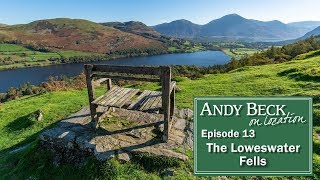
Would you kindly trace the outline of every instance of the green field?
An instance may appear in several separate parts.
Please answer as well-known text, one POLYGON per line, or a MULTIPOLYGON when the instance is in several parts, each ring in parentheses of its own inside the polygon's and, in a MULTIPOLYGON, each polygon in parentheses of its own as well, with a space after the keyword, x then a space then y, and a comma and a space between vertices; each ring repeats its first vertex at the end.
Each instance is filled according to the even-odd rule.
POLYGON ((168 51, 172 53, 178 53, 185 52, 190 53, 192 52, 203 51, 207 49, 199 43, 197 43, 193 44, 188 41, 185 41, 182 45, 176 46, 172 46, 168 47, 168 51))
MULTIPOLYGON (((87 105, 87 94, 86 90, 74 91, 63 91, 48 93, 31 97, 27 97, 7 102, 0 105, 0 149, 1 153, 0 164, 0 178, 3 179, 10 177, 21 179, 22 178, 44 178, 50 176, 57 176, 61 178, 71 177, 76 178, 94 179, 99 177, 117 179, 159 179, 163 177, 163 169, 155 170, 157 167, 168 167, 175 170, 175 175, 172 179, 196 179, 192 174, 192 159, 186 162, 181 162, 173 167, 165 161, 160 159, 154 159, 147 165, 155 168, 146 168, 142 161, 137 161, 121 164, 115 159, 101 163, 91 159, 84 167, 78 168, 65 165, 58 167, 53 166, 50 154, 38 148, 38 133, 45 128, 53 124, 60 119, 78 110, 83 106, 87 105), (44 113, 44 121, 38 122, 33 118, 32 114, 40 108, 44 113), (28 148, 18 153, 13 154, 7 153, 11 150, 31 142, 31 144, 28 148)), ((251 67, 244 67, 225 74, 205 75, 203 78, 192 80, 185 78, 176 78, 179 89, 176 96, 177 106, 181 108, 192 108, 193 96, 307 96, 313 96, 314 102, 314 179, 320 179, 320 141, 317 135, 320 131, 320 55, 306 59, 290 61, 285 63, 251 67)), ((142 83, 144 84, 131 84, 130 87, 143 87, 143 89, 157 89, 158 85, 142 83)), ((188 153, 189 157, 192 158, 192 153, 188 153)), ((277 179, 293 179, 291 178, 279 178, 277 179)), ((312 179, 305 176, 304 179, 312 179)), ((98 93, 103 91, 99 88, 98 93)))
POLYGON ((0 44, 0 70, 5 69, 17 68, 31 66, 42 66, 57 63, 59 62, 48 61, 53 58, 59 59, 63 57, 66 58, 75 57, 79 57, 79 56, 83 57, 95 55, 100 55, 102 54, 84 52, 68 50, 64 51, 50 52, 42 52, 29 49, 20 45, 12 44, 0 44))
POLYGON ((233 49, 228 48, 224 48, 223 51, 224 52, 228 55, 236 58, 240 58, 245 56, 254 54, 254 53, 262 51, 260 49, 244 48, 231 48, 233 49))

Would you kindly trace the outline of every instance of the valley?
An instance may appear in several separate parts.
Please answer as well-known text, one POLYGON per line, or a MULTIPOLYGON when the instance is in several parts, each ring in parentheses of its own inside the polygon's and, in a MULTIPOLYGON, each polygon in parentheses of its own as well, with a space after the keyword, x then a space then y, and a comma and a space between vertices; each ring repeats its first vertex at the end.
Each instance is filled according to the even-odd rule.
POLYGON ((229 14, 217 19, 215 19, 203 25, 196 24, 190 21, 183 19, 157 25, 153 26, 155 30, 165 35, 180 38, 193 39, 191 40, 202 42, 273 42, 298 39, 301 40, 309 37, 312 35, 319 35, 319 31, 312 31, 316 28, 320 26, 319 22, 300 22, 286 24, 277 20, 269 21, 262 21, 251 19, 247 19, 237 14, 229 14))
MULTIPOLYGON (((62 2, 58 15, 39 15, 18 21, 11 15, 13 24, 0 16, 0 179, 45 179, 53 177, 59 179, 219 179, 320 179, 320 21, 306 21, 303 16, 292 21, 281 16, 271 16, 264 19, 262 15, 248 15, 248 13, 258 13, 253 9, 243 11, 243 16, 224 11, 211 13, 213 8, 208 6, 207 17, 196 10, 203 2, 189 8, 184 6, 189 2, 176 4, 172 2, 164 7, 160 4, 144 7, 148 3, 130 6, 122 4, 114 8, 110 2, 91 10, 89 6, 81 9, 81 15, 71 14, 69 9, 64 9, 70 2, 62 2), (309 177, 254 177, 227 176, 223 177, 194 177, 193 139, 194 135, 193 106, 195 96, 234 97, 274 97, 285 96, 312 97, 313 131, 313 175, 309 177), (135 101, 142 100, 140 96, 146 93, 150 94, 163 88, 172 91, 169 98, 160 97, 173 103, 171 113, 176 116, 172 124, 174 129, 179 129, 171 138, 183 145, 172 147, 170 154, 183 154, 183 160, 158 154, 128 152, 112 138, 102 140, 104 148, 110 145, 117 148, 112 156, 105 152, 110 159, 101 161, 92 156, 78 152, 79 156, 66 157, 65 151, 58 148, 60 159, 71 159, 74 164, 57 160, 56 152, 46 149, 39 134, 51 128, 60 128, 61 119, 69 120, 71 115, 76 114, 75 118, 90 120, 87 89, 90 85, 90 77, 93 82, 94 89, 91 93, 98 97, 104 94, 107 88, 120 87, 127 90, 119 92, 113 91, 109 98, 119 97, 124 100, 130 95, 124 93, 129 89, 139 89, 139 94, 132 94, 135 101), (149 82, 140 82, 136 79, 147 79, 144 75, 134 78, 136 71, 126 69, 117 74, 109 69, 112 79, 106 84, 96 77, 101 73, 85 77, 84 64, 104 64, 120 66, 170 66, 170 73, 155 71, 149 82), (160 75, 160 81, 164 77, 176 82, 176 87, 156 82, 154 77, 160 75), (119 80, 113 77, 125 75, 127 79, 119 80), (65 10, 69 16, 59 13, 65 10), (129 157, 120 157, 125 153, 129 157)), ((235 131, 209 127, 201 132, 204 139, 222 139, 233 142, 219 150, 224 151, 229 148, 236 153, 240 153, 240 166, 268 166, 266 159, 255 154, 244 156, 243 151, 270 153, 300 153, 300 146, 292 142, 268 145, 260 144, 242 145, 235 142, 248 131, 235 131)), ((267 113, 267 117, 248 122, 252 128, 269 129, 307 122, 297 114, 281 114, 283 108, 272 105, 253 112, 267 113), (268 116, 277 114, 279 118, 268 116)), ((101 125, 115 130, 135 122, 127 120, 136 116, 132 109, 129 119, 116 118, 111 111, 102 120, 101 125)), ((213 106, 204 111, 205 116, 229 115, 235 112, 238 116, 241 106, 213 106)), ((149 144, 157 142, 161 150, 163 143, 158 142, 165 126, 152 124, 152 139, 136 146, 144 146, 151 151, 158 151, 149 144)), ((140 126, 138 132, 134 129, 125 129, 124 143, 128 139, 134 141, 147 133, 140 126)), ((78 141, 80 137, 88 135, 79 124, 57 141, 71 136, 73 131, 81 135, 71 141, 78 141)), ((104 136, 111 133, 102 128, 91 134, 104 136)), ((209 142, 207 147, 213 152, 221 145, 209 142)), ((161 103, 158 96, 150 105, 161 103)), ((94 145, 85 139, 83 145, 90 146, 94 145)), ((79 1, 79 5, 72 3, 72 9, 84 3, 79 1)), ((128 106, 134 102, 127 102, 123 107, 128 106)), ((93 153, 99 150, 90 147, 93 153)), ((162 113, 160 107, 156 113, 162 113)), ((249 140, 254 137, 246 136, 249 140)), ((201 8, 206 11, 207 6, 201 8)), ((24 12, 22 8, 17 10, 24 12)), ((229 125, 234 128, 234 124, 229 125)))
MULTIPOLYGON (((88 160, 87 165, 81 168, 65 165, 61 167, 56 167, 51 164, 50 153, 45 151, 39 147, 37 136, 42 129, 51 126, 60 119, 69 115, 87 104, 87 92, 84 88, 83 90, 67 90, 48 92, 38 95, 24 97, 1 104, 0 115, 3 119, 0 124, 0 144, 2 155, 0 162, 0 173, 6 177, 23 177, 31 174, 35 177, 41 177, 49 174, 58 177, 65 176, 77 178, 84 177, 98 177, 102 175, 107 177, 128 178, 148 178, 161 179, 164 169, 145 169, 141 161, 137 161, 122 164, 115 159, 112 159, 103 163, 92 160, 88 160), (46 121, 38 122, 32 119, 32 113, 38 110, 40 106, 46 121), (32 143, 23 151, 16 154, 10 154, 8 151, 29 143, 32 143), (117 173, 113 175, 108 171, 104 171, 105 167, 117 173), (19 124, 24 120, 28 120, 26 124, 19 124), (12 130, 8 132, 8 127, 12 130)), ((311 96, 314 98, 314 121, 313 125, 314 133, 313 141, 314 151, 313 156, 314 170, 314 178, 317 179, 320 173, 319 169, 320 159, 319 155, 320 143, 318 136, 320 129, 319 93, 320 89, 319 79, 320 79, 319 69, 320 59, 318 55, 313 57, 283 63, 248 67, 237 69, 228 73, 216 74, 208 74, 203 77, 193 80, 185 77, 175 78, 180 89, 177 93, 177 107, 182 108, 187 107, 192 109, 193 99, 194 95, 203 96, 211 95, 216 96, 311 96), (302 78, 307 76, 316 78, 302 78)), ((170 168, 174 169, 176 178, 193 178, 190 174, 192 171, 192 152, 187 152, 190 160, 176 164, 160 159, 154 159, 150 162, 155 162, 165 168, 170 168)), ((129 87, 135 87, 143 89, 151 89, 156 90, 159 86, 153 83, 135 83, 126 85, 129 87)), ((97 88, 97 94, 100 95, 104 92, 103 88, 97 88)), ((148 163, 149 166, 158 166, 153 163, 148 163)))

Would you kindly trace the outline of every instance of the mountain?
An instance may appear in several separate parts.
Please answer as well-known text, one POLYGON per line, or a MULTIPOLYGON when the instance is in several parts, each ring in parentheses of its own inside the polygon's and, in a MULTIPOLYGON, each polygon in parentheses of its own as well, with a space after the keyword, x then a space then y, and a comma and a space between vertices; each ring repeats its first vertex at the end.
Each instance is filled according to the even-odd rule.
POLYGON ((223 17, 212 21, 207 24, 203 25, 200 32, 200 36, 211 37, 232 37, 236 39, 241 39, 251 41, 257 41, 262 40, 267 41, 271 41, 283 38, 290 39, 298 36, 296 31, 292 28, 289 27, 283 23, 279 21, 272 21, 266 22, 246 19, 236 14, 230 14, 232 15, 227 15, 223 17))
POLYGON ((0 40, 10 42, 16 42, 32 46, 38 48, 42 48, 66 50, 73 50, 102 53, 107 53, 131 49, 156 48, 165 48, 162 42, 135 34, 126 32, 110 27, 104 26, 100 24, 85 20, 79 19, 58 18, 56 19, 51 19, 35 21, 31 23, 27 24, 16 25, 0 27, 0 40))
POLYGON ((169 23, 165 23, 154 26, 153 27, 156 31, 161 33, 162 34, 174 37, 181 38, 191 38, 195 36, 199 33, 201 26, 193 23, 187 20, 182 19, 180 20, 173 21, 169 23))
POLYGON ((244 18, 236 14, 230 14, 214 20, 206 24, 202 25, 198 25, 186 20, 179 20, 154 26, 154 29, 162 34, 177 37, 182 37, 186 38, 199 39, 211 41, 218 40, 229 40, 234 41, 238 40, 243 41, 277 41, 289 39, 293 39, 301 36, 307 32, 307 31, 300 28, 293 27, 285 24, 279 21, 267 21, 267 22, 249 19, 244 18))
POLYGON ((320 34, 320 26, 311 31, 305 34, 303 37, 299 38, 300 39, 304 39, 308 38, 312 36, 319 36, 320 34))
POLYGON ((161 35, 160 33, 156 31, 151 27, 148 26, 141 22, 135 21, 131 21, 127 22, 113 22, 99 23, 105 26, 113 27, 114 28, 124 31, 136 34, 149 36, 160 37, 161 35))
POLYGON ((294 27, 307 29, 305 30, 310 31, 318 27, 319 25, 320 27, 320 21, 302 21, 300 22, 296 22, 288 23, 288 25, 294 27))

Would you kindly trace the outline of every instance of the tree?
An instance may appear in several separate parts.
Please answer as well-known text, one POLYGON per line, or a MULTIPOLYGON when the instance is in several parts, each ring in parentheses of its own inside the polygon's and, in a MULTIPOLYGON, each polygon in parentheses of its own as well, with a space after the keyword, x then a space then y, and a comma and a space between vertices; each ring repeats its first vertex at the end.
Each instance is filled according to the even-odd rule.
POLYGON ((227 71, 230 71, 236 69, 240 67, 240 64, 238 60, 233 57, 232 58, 228 63, 227 66, 227 71))

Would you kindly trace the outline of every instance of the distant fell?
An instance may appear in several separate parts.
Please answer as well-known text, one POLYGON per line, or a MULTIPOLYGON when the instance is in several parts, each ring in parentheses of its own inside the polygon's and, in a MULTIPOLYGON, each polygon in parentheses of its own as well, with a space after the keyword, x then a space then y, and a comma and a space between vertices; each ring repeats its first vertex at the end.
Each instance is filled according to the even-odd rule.
POLYGON ((198 25, 186 20, 181 20, 173 21, 169 23, 165 23, 154 26, 154 29, 162 34, 175 37, 181 37, 201 40, 214 41, 218 40, 225 41, 277 41, 297 38, 300 37, 306 33, 306 30, 299 28, 293 27, 276 20, 272 21, 262 21, 247 19, 237 14, 230 14, 217 19, 213 20, 206 24, 202 25, 198 25))
POLYGON ((201 25, 195 24, 187 20, 183 19, 179 20, 173 21, 169 23, 165 23, 154 26, 153 27, 156 31, 161 33, 162 34, 179 38, 192 38, 196 36, 199 34, 201 27, 201 25))
POLYGON ((293 27, 304 28, 308 31, 310 31, 318 27, 319 25, 320 27, 320 21, 303 21, 299 22, 296 22, 288 23, 288 25, 293 27))
POLYGON ((156 40, 150 39, 131 33, 126 32, 110 27, 104 26, 100 24, 86 20, 80 19, 59 18, 53 19, 40 20, 25 24, 0 27, 0 40, 8 42, 16 42, 22 44, 30 45, 36 47, 52 49, 73 50, 102 53, 107 53, 129 49, 150 48, 164 48, 163 43, 156 40))
POLYGON ((299 39, 304 39, 308 38, 312 36, 319 36, 320 34, 320 26, 311 31, 307 33, 302 37, 299 39))
POLYGON ((100 23, 103 25, 115 28, 121 30, 133 33, 143 35, 141 34, 147 35, 160 36, 161 34, 153 29, 153 28, 148 26, 141 22, 137 21, 129 21, 127 22, 114 22, 100 23))

